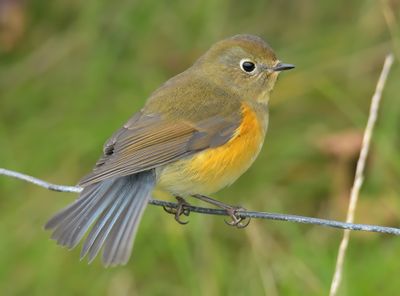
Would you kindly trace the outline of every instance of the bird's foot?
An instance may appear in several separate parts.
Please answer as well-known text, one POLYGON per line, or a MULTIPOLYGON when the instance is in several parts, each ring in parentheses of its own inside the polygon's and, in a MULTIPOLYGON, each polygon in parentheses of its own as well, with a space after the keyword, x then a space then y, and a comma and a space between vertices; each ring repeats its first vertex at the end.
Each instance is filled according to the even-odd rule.
POLYGON ((190 212, 190 209, 187 207, 190 207, 190 205, 184 198, 177 196, 176 197, 178 203, 176 207, 169 207, 165 206, 163 207, 166 212, 174 215, 176 221, 180 224, 184 225, 188 223, 190 221, 182 221, 181 219, 181 215, 189 216, 190 212))
POLYGON ((197 194, 192 196, 203 201, 211 204, 220 208, 224 209, 230 217, 231 221, 225 221, 226 224, 232 226, 239 228, 244 228, 248 226, 250 222, 251 219, 249 218, 239 216, 237 212, 242 211, 246 210, 242 207, 229 205, 204 195, 197 194))
POLYGON ((250 222, 251 219, 250 218, 242 217, 237 214, 238 211, 244 211, 245 209, 241 207, 230 206, 224 209, 227 211, 227 212, 231 219, 231 221, 224 220, 227 225, 232 226, 239 228, 244 228, 248 226, 250 222))

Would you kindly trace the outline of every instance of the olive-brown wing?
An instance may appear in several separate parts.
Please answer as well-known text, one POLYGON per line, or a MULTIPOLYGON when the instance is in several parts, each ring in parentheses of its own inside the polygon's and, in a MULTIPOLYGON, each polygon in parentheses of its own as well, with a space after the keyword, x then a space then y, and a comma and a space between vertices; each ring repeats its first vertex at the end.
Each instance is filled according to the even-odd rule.
POLYGON ((93 171, 79 182, 79 186, 86 186, 109 178, 129 175, 155 168, 172 162, 191 155, 197 152, 226 143, 233 135, 240 122, 239 116, 233 116, 230 118, 224 118, 214 117, 195 123, 190 123, 186 121, 169 121, 156 114, 143 114, 139 112, 133 116, 130 120, 107 141, 104 147, 103 155, 98 161, 93 171))

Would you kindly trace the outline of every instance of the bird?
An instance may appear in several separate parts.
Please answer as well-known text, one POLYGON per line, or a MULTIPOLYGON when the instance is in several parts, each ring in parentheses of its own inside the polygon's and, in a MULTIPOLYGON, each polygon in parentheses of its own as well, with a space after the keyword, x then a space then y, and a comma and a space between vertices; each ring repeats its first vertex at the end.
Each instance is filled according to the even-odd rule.
POLYGON ((149 96, 143 108, 134 115, 105 142, 101 156, 90 173, 81 179, 78 185, 83 188, 77 199, 71 204, 54 215, 45 225, 45 229, 52 230, 51 238, 61 245, 70 249, 74 248, 84 239, 80 257, 87 257, 90 264, 101 251, 104 267, 123 265, 129 261, 139 224, 155 187, 164 190, 177 198, 179 205, 178 210, 166 209, 174 213, 177 222, 186 223, 178 219, 180 215, 187 214, 186 199, 192 196, 226 209, 233 219, 232 224, 238 226, 242 220, 234 215, 237 208, 207 197, 233 183, 251 166, 262 148, 268 124, 268 102, 279 73, 285 70, 293 69, 294 65, 281 62, 267 42, 258 36, 246 34, 240 34, 216 42, 188 69, 165 82, 149 96))

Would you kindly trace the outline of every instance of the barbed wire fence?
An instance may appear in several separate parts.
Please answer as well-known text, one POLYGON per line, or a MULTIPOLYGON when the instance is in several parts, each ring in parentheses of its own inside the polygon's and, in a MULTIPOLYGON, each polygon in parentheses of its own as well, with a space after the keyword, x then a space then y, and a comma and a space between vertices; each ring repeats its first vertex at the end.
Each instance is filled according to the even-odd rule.
MULTIPOLYGON (((332 220, 301 216, 277 213, 263 212, 244 210, 237 210, 236 215, 241 218, 248 218, 263 219, 283 221, 324 226, 334 228, 345 229, 357 231, 362 231, 383 233, 396 235, 400 235, 400 228, 380 226, 376 225, 350 223, 332 220)), ((81 192, 82 188, 77 186, 70 186, 53 184, 31 176, 10 170, 0 168, 0 175, 4 175, 8 176, 29 182, 52 191, 77 193, 81 192)), ((229 216, 226 210, 213 208, 193 206, 194 205, 187 205, 186 208, 191 212, 203 214, 214 215, 229 216)), ((152 199, 148 202, 156 206, 167 207, 176 209, 179 205, 178 203, 152 199)))
MULTIPOLYGON (((374 126, 378 116, 378 112, 383 90, 394 59, 393 54, 387 54, 372 100, 367 124, 364 133, 362 146, 356 168, 355 178, 351 192, 346 222, 324 219, 302 216, 286 214, 243 210, 239 210, 235 213, 237 217, 244 218, 265 219, 317 225, 334 228, 344 229, 344 235, 340 245, 335 269, 331 284, 330 292, 329 296, 336 296, 340 286, 346 252, 350 237, 350 231, 362 231, 382 233, 400 236, 400 228, 366 224, 359 224, 353 223, 359 192, 363 182, 363 178, 366 160, 368 156, 369 148, 374 126)), ((0 168, 0 175, 4 175, 26 181, 47 189, 60 192, 68 192, 79 193, 82 189, 82 187, 53 184, 26 174, 10 170, 4 168, 0 168)), ((225 209, 220 209, 187 205, 186 208, 191 212, 203 214, 229 216, 229 213, 225 209)), ((180 204, 161 200, 150 199, 149 203, 153 205, 171 208, 178 208, 180 204)))

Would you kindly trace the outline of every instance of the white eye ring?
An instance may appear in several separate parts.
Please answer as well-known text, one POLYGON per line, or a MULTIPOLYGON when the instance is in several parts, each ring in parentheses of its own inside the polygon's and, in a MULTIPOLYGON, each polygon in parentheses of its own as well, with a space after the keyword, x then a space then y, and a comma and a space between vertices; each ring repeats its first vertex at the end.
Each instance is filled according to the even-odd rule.
POLYGON ((248 74, 254 74, 257 68, 255 63, 252 60, 248 59, 242 59, 240 62, 240 66, 241 70, 248 74))

